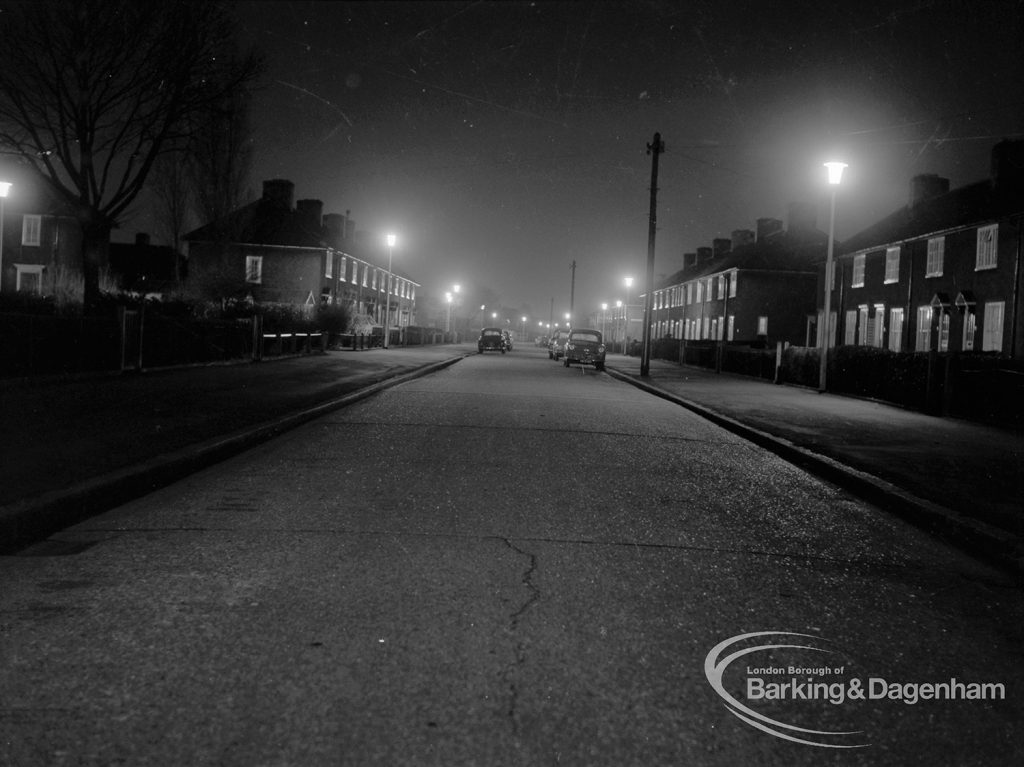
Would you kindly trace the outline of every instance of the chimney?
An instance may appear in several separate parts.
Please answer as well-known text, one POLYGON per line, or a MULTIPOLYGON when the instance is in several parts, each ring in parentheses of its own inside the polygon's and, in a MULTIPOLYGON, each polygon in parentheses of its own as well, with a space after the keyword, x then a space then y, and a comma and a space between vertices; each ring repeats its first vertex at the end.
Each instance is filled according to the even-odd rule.
POLYGON ((803 202, 791 202, 788 207, 788 220, 787 231, 792 233, 807 232, 814 230, 816 227, 816 211, 813 205, 803 202))
POLYGON ((263 199, 271 202, 291 212, 294 193, 294 186, 293 182, 282 179, 275 179, 263 181, 263 199))
POLYGON ((697 265, 697 253, 692 252, 690 253, 683 253, 683 269, 685 270, 693 268, 697 265))
POLYGON ((783 221, 773 218, 758 218, 756 221, 756 238, 759 243, 767 238, 777 234, 783 231, 783 221))
POLYGON ((313 199, 303 199, 296 202, 296 212, 299 219, 307 229, 312 232, 316 232, 320 230, 322 226, 322 213, 323 205, 322 201, 313 199))
POLYGON ((940 177, 936 174, 921 174, 911 178, 910 189, 910 207, 913 207, 926 200, 949 192, 949 179, 940 177))
POLYGON ((712 243, 713 257, 715 258, 719 258, 729 253, 731 249, 731 239, 725 238, 715 238, 712 243))
POLYGON ((991 175, 993 186, 997 188, 1019 188, 1024 185, 1024 141, 1003 140, 994 146, 991 155, 991 175))
POLYGON ((697 247, 697 264, 699 265, 711 260, 714 256, 714 250, 710 247, 697 247))
POLYGON ((343 239, 345 218, 342 214, 332 213, 323 215, 323 226, 325 230, 328 245, 336 249, 343 249, 343 239))
POLYGON ((731 248, 734 250, 740 247, 751 245, 755 242, 755 235, 753 231, 748 229, 739 229, 733 231, 731 235, 731 248))

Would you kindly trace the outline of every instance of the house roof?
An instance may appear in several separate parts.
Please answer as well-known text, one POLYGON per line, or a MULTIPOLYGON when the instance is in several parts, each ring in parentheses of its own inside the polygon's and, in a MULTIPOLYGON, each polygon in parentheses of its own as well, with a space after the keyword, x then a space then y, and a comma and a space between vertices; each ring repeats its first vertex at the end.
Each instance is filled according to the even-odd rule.
POLYGON ((662 289, 733 269, 749 271, 808 272, 814 271, 816 263, 822 260, 827 242, 827 234, 814 229, 800 232, 780 232, 750 244, 741 246, 693 266, 685 267, 659 282, 656 289, 662 289))
POLYGON ((1019 187, 994 185, 991 180, 983 180, 902 208, 844 241, 836 252, 843 255, 874 249, 940 232, 966 228, 1024 213, 1024 195, 1019 187))
POLYGON ((289 209, 272 199, 262 198, 186 234, 184 239, 190 241, 225 241, 237 243, 307 247, 326 247, 323 228, 310 221, 298 211, 289 209))

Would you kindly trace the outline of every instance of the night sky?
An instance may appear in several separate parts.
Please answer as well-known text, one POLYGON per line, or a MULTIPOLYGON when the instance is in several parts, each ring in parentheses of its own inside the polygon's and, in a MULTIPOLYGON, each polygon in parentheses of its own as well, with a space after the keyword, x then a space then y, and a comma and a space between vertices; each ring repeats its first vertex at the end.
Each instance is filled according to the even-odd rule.
POLYGON ((240 2, 234 5, 246 42, 256 43, 267 56, 267 72, 254 100, 254 195, 265 178, 289 178, 298 198, 322 199, 325 212, 350 212, 361 231, 398 234, 394 267, 422 284, 421 298, 436 298, 459 282, 469 305, 487 290, 505 306, 546 321, 553 297, 556 318, 569 308, 570 262, 576 260, 576 316, 623 296, 622 277, 631 273, 642 287, 647 251, 651 160, 645 148, 658 130, 667 147, 660 159, 656 274, 679 270, 683 255, 766 217, 785 219, 789 201, 817 203, 820 229, 827 230, 828 191, 822 161, 839 158, 850 164, 839 195, 836 234, 841 240, 905 204, 912 175, 933 172, 948 177, 954 187, 987 177, 990 147, 1004 137, 1024 137, 1023 0, 769 3, 704 0, 689 2, 479 2, 425 3, 240 2))

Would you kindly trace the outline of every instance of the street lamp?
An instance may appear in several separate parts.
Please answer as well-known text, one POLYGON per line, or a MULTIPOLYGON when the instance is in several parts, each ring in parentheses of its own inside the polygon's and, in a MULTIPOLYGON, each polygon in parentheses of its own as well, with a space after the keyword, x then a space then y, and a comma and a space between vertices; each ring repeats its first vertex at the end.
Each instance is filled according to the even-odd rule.
POLYGON ((445 292, 445 299, 447 303, 446 333, 449 333, 451 328, 451 313, 453 297, 451 292, 445 292))
POLYGON ((521 320, 521 327, 522 341, 525 342, 526 340, 525 323, 526 325, 527 317, 522 315, 521 320))
MULTIPOLYGON (((616 330, 618 326, 618 311, 613 314, 613 330, 616 330)), ((616 300, 615 305, 617 309, 621 309, 624 303, 620 300, 616 300)), ((625 327, 623 330, 623 348, 625 348, 624 336, 625 334, 625 327)), ((615 334, 617 335, 617 331, 615 334)))
POLYGON ((4 182, 0 181, 0 292, 2 292, 2 267, 3 245, 4 223, 4 202, 12 186, 10 182, 4 182))
POLYGON ((848 165, 841 162, 826 162, 824 164, 828 171, 828 182, 831 188, 830 221, 828 239, 826 266, 824 278, 824 309, 821 324, 821 342, 819 380, 818 392, 822 393, 826 390, 827 378, 827 358, 830 332, 831 301, 832 283, 836 197, 837 190, 840 183, 843 171, 848 165))
POLYGON ((607 343, 606 330, 606 315, 608 306, 609 305, 605 302, 601 304, 602 313, 601 318, 601 325, 602 337, 607 343))
POLYGON ((390 299, 392 287, 392 265, 393 249, 396 242, 396 235, 389 233, 386 237, 388 249, 388 274, 387 285, 386 308, 384 326, 384 348, 389 349, 390 323, 390 299))
POLYGON ((628 346, 628 330, 629 316, 628 312, 629 308, 629 290, 633 283, 633 277, 629 276, 624 278, 624 282, 626 289, 626 299, 624 313, 624 331, 623 354, 627 354, 628 346))

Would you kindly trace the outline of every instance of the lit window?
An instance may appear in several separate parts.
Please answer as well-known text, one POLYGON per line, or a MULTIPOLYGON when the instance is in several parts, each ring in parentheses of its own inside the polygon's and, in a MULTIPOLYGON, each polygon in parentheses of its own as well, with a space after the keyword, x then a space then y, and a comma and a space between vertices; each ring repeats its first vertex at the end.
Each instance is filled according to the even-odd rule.
POLYGON ((703 303, 703 281, 698 280, 696 284, 696 303, 703 303))
POLYGON ((858 344, 862 346, 869 345, 871 336, 870 331, 868 311, 867 305, 860 305, 858 308, 858 325, 859 329, 858 340, 858 344))
POLYGON ((727 336, 727 340, 731 341, 734 340, 734 333, 735 315, 729 315, 728 319, 727 336))
POLYGON ((347 275, 347 257, 342 256, 340 260, 339 269, 339 275, 340 281, 347 281, 346 277, 347 275))
POLYGON ((42 279, 43 265, 31 264, 14 264, 16 272, 16 281, 15 290, 20 293, 42 294, 42 279))
POLYGON ((738 272, 734 271, 731 274, 729 293, 729 298, 735 298, 736 296, 737 284, 738 272))
POLYGON ((42 215, 23 215, 22 245, 27 246, 39 246, 41 239, 41 227, 42 215))
POLYGON ((917 313, 917 323, 916 332, 915 351, 920 352, 930 351, 931 328, 933 309, 929 304, 928 306, 919 306, 917 313))
POLYGON ((890 321, 888 345, 889 350, 899 353, 902 349, 902 330, 904 315, 904 310, 901 308, 894 308, 890 310, 890 321))
POLYGON ((856 342, 857 310, 848 310, 845 315, 844 342, 847 345, 854 345, 856 342))
POLYGON ((949 312, 945 310, 940 310, 938 317, 938 351, 943 352, 947 352, 949 348, 950 316, 949 312))
POLYGON ((883 347, 885 312, 885 307, 881 304, 875 304, 874 309, 873 325, 872 345, 879 348, 883 347))
POLYGON ((851 287, 863 287, 865 278, 865 262, 866 256, 862 254, 854 257, 853 261, 851 287))
POLYGON ((899 271, 900 251, 900 247, 891 247, 886 250, 885 272, 884 283, 886 284, 897 283, 899 280, 899 271))
POLYGON ((262 281, 262 256, 246 256, 245 271, 245 282, 252 283, 260 284, 262 281))
POLYGON ((334 256, 333 252, 327 250, 325 257, 325 271, 324 276, 329 279, 333 278, 333 266, 334 256))
POLYGON ((977 232, 977 241, 976 270, 991 269, 997 267, 997 253, 998 225, 991 225, 986 227, 980 227, 977 232))
POLYGON ((1004 302, 987 302, 984 306, 984 311, 982 333, 982 351, 1002 351, 1003 337, 1004 302))
POLYGON ((767 335, 767 324, 768 320, 767 316, 759 316, 757 322, 757 335, 767 335))
POLYGON ((717 297, 719 299, 723 299, 725 296, 725 282, 726 278, 724 274, 718 276, 717 297))
POLYGON ((945 237, 936 237, 928 240, 926 272, 925 277, 934 277, 943 275, 944 261, 944 253, 945 237))

